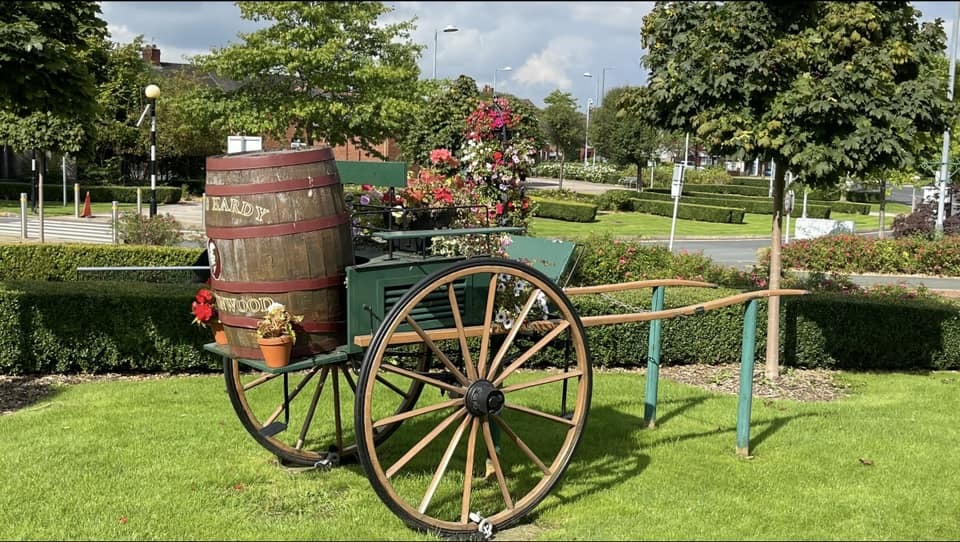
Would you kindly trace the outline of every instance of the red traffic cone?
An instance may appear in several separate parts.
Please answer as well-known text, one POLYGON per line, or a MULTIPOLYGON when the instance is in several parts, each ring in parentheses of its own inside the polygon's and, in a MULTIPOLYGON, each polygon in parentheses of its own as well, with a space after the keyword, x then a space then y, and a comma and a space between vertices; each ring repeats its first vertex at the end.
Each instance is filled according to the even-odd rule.
POLYGON ((91 203, 90 194, 87 190, 86 195, 84 202, 84 207, 81 216, 83 218, 89 218, 93 217, 91 207, 91 203))

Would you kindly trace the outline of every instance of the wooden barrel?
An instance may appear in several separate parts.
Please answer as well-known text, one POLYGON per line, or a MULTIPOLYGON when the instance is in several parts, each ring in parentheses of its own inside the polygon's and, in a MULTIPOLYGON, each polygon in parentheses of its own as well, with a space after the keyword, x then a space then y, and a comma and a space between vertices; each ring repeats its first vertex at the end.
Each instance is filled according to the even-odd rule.
POLYGON ((272 302, 283 303, 292 314, 305 317, 299 326, 292 356, 296 358, 330 351, 346 343, 345 267, 353 263, 349 215, 344 201, 342 187, 331 149, 325 147, 271 152, 251 152, 207 157, 205 218, 211 289, 215 292, 220 320, 224 325, 232 356, 243 358, 263 359, 256 340, 257 323, 272 302))

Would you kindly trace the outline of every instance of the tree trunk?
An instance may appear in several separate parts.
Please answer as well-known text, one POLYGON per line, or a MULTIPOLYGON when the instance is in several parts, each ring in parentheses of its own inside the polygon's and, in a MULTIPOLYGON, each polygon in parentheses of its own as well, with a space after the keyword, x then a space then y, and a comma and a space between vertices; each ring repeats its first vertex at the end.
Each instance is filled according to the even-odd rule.
POLYGON ((640 161, 635 162, 637 169, 636 186, 638 192, 642 192, 642 169, 640 161))
MULTIPOLYGON (((780 288, 781 266, 781 230, 785 182, 786 164, 776 168, 773 186, 773 214, 771 240, 769 281, 768 288, 772 290, 780 288)), ((780 300, 778 296, 768 297, 768 312, 766 362, 766 377, 770 380, 777 380, 779 376, 779 344, 780 300)))
POLYGON ((880 186, 881 200, 879 206, 879 226, 878 239, 884 239, 885 211, 886 187, 886 178, 880 178, 880 186))
POLYGON ((564 166, 565 162, 563 157, 561 154, 560 170, 559 179, 558 190, 562 190, 563 186, 564 166))

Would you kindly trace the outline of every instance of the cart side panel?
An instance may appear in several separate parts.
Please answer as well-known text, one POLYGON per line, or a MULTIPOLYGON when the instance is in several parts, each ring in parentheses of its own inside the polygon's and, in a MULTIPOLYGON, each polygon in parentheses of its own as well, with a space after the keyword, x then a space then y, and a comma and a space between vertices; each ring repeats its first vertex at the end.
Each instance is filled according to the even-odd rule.
MULTIPOLYGON (((398 300, 420 280, 432 272, 450 265, 463 258, 445 258, 426 260, 382 260, 347 268, 347 350, 353 352, 360 352, 360 348, 354 345, 354 336, 374 334, 384 317, 398 300)), ((468 282, 458 281, 455 285, 458 306, 465 325, 473 325, 482 322, 486 288, 489 279, 482 281, 473 276, 468 282)), ((446 292, 437 291, 429 294, 412 315, 423 329, 433 329, 453 326, 454 322, 449 301, 446 292)), ((410 327, 403 325, 400 330, 409 332, 410 327)))

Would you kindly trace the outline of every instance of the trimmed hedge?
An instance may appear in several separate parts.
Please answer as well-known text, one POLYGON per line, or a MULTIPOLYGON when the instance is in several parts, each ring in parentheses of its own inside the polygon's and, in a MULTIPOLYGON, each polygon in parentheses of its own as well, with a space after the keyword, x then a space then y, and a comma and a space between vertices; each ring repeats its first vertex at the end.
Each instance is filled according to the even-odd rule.
MULTIPOLYGON (((921 300, 897 303, 841 294, 817 293, 804 296, 783 298, 781 321, 782 365, 851 370, 960 370, 960 307, 944 302, 921 300)), ((714 364, 740 362, 744 306, 739 304, 705 312, 694 316, 662 320, 661 363, 665 365, 701 363, 714 364)), ((590 327, 586 330, 594 363, 600 366, 645 366, 648 347, 649 324, 631 323, 590 327)), ((741 290, 674 287, 666 290, 665 308, 685 306, 735 294, 741 290)), ((577 296, 572 299, 582 317, 587 316, 633 312, 603 296, 577 296)), ((760 300, 757 318, 756 364, 765 362, 766 325, 766 301, 760 300)), ((650 292, 643 291, 615 294, 616 299, 639 310, 650 310, 650 292)))
MULTIPOLYGON (((845 234, 825 236, 811 239, 794 240, 782 246, 781 256, 783 267, 813 271, 844 273, 880 273, 909 275, 916 274, 951 276, 960 276, 960 236, 945 236, 937 241, 916 237, 907 237, 899 239, 874 239, 856 235, 845 234)), ((769 260, 769 253, 763 256, 769 260)))
MULTIPOLYGON (((86 186, 80 185, 80 202, 85 199, 86 192, 90 191, 91 201, 96 202, 105 202, 136 203, 137 199, 136 194, 137 187, 117 186, 86 186)), ((0 184, 0 199, 19 200, 21 192, 30 195, 30 183, 12 183, 8 182, 0 184)), ((161 204, 168 204, 180 202, 182 191, 179 187, 157 186, 157 201, 161 204)), ((44 201, 62 201, 62 183, 44 183, 44 201)), ((144 202, 148 201, 150 196, 150 187, 140 187, 142 191, 141 196, 144 202)), ((68 201, 73 201, 74 185, 68 185, 68 201)))
POLYGON ((220 369, 220 359, 201 348, 213 339, 210 330, 192 324, 190 303, 197 290, 197 285, 151 284, 120 282, 71 282, 16 281, 0 284, 0 373, 11 374, 134 372, 182 372, 220 369))
POLYGON ((572 201, 564 201, 535 198, 531 198, 536 204, 535 216, 575 222, 595 222, 597 210, 597 205, 572 201))
POLYGON ((878 203, 882 200, 882 196, 880 190, 851 190, 846 192, 846 200, 853 202, 878 203))
POLYGON ((77 267, 135 266, 192 266, 203 252, 203 248, 168 247, 137 245, 71 244, 0 244, 0 280, 33 280, 64 281, 77 280, 77 267))
MULTIPOLYGON (((720 206, 732 206, 744 208, 747 213, 773 215, 772 200, 768 198, 753 198, 745 196, 733 197, 710 197, 710 194, 684 191, 681 203, 685 201, 694 204, 720 206)), ((830 218, 831 207, 819 205, 811 205, 808 200, 807 213, 808 217, 815 218, 830 218)), ((648 191, 646 196, 638 195, 639 199, 673 200, 667 191, 658 189, 653 191, 648 191)), ((791 214, 792 218, 802 216, 802 206, 795 206, 791 214)))
MULTIPOLYGON (((742 223, 745 213, 744 209, 694 204, 681 202, 677 208, 677 218, 718 223, 733 223, 738 224, 742 223)), ((665 201, 645 200, 634 198, 630 199, 631 211, 641 212, 663 216, 673 217, 674 203, 665 201)))

